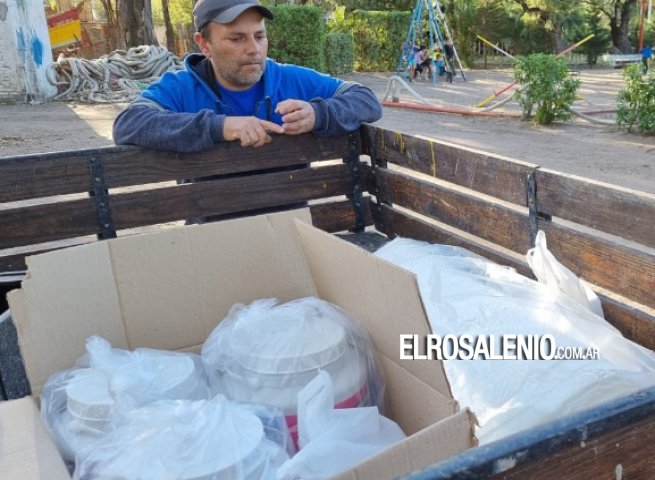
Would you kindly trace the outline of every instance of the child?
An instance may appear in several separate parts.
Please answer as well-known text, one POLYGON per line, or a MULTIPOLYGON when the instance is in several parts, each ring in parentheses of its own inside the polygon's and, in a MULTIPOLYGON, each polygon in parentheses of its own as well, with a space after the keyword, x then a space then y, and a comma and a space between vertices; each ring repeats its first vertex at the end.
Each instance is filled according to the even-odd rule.
POLYGON ((445 67, 444 56, 440 46, 435 44, 435 48, 433 54, 433 58, 434 66, 437 75, 442 76, 445 74, 445 67))
POLYGON ((422 45, 419 51, 415 57, 415 64, 414 78, 415 78, 422 74, 425 69, 429 69, 431 61, 428 54, 427 47, 422 45))

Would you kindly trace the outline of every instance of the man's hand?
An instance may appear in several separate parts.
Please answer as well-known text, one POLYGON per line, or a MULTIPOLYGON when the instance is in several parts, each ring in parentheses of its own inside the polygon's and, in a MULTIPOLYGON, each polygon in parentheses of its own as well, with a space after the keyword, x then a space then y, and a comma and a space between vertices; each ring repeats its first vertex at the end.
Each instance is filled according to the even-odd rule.
POLYGON ((316 121, 314 109, 309 102, 298 100, 285 100, 278 104, 275 111, 282 116, 284 133, 290 135, 296 135, 304 133, 311 132, 314 128, 316 121))
POLYGON ((271 142, 272 139, 268 132, 281 133, 285 133, 283 127, 271 122, 259 119, 255 117, 239 117, 229 116, 224 119, 223 134, 224 141, 234 141, 239 140, 242 146, 246 146, 259 147, 271 142))

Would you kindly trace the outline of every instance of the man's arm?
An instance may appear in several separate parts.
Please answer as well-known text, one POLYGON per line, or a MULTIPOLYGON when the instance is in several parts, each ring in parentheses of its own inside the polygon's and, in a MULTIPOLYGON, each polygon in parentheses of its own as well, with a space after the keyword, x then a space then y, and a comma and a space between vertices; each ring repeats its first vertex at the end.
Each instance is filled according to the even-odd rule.
POLYGON ((382 118, 382 107, 376 96, 369 88, 354 82, 343 82, 332 97, 327 99, 318 98, 312 99, 310 103, 314 110, 316 119, 313 132, 321 136, 336 136, 357 130, 365 122, 374 122, 382 118))
POLYGON ((195 152, 212 148, 217 143, 223 140, 223 129, 225 116, 216 114, 207 108, 196 113, 183 113, 166 110, 155 102, 146 100, 142 101, 138 100, 121 112, 114 122, 113 135, 116 144, 127 144, 138 145, 161 150, 168 150, 180 152, 195 152))
POLYGON ((179 152, 196 152, 208 149, 223 141, 240 141, 241 145, 258 147, 270 142, 271 138, 268 132, 284 133, 281 126, 253 117, 230 117, 205 109, 197 113, 174 112, 165 109, 153 101, 142 99, 131 105, 116 118, 113 129, 113 136, 116 144, 133 144, 161 150, 167 150, 179 152))

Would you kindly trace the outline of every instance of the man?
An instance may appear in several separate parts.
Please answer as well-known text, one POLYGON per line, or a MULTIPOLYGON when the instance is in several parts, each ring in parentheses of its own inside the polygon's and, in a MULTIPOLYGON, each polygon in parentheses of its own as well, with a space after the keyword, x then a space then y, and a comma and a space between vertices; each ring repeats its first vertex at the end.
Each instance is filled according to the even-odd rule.
POLYGON ((653 55, 653 51, 652 47, 648 44, 646 46, 641 49, 642 61, 642 69, 643 73, 647 73, 648 71, 649 61, 650 59, 653 55))
POLYGON ((451 39, 449 37, 444 44, 445 64, 446 68, 446 72, 447 82, 452 83, 455 70, 453 62, 455 53, 454 47, 451 39))
POLYGON ((273 14, 255 0, 199 0, 193 10, 194 25, 197 31, 193 37, 203 54, 190 54, 185 60, 185 71, 169 72, 143 92, 133 103, 118 116, 114 124, 114 139, 117 144, 132 144, 180 152, 202 151, 224 141, 239 141, 242 146, 258 147, 272 141, 270 133, 296 135, 312 131, 321 136, 337 136, 355 130, 364 122, 374 122, 382 116, 381 104, 368 88, 353 82, 345 82, 303 67, 280 64, 267 57, 268 44, 264 19, 273 20, 273 14))

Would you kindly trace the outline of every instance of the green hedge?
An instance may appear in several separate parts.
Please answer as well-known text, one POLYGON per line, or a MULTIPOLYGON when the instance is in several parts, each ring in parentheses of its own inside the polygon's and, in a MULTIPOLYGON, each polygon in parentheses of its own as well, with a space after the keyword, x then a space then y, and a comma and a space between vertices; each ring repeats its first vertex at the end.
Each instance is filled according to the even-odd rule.
POLYGON ((335 75, 345 73, 349 73, 353 71, 354 63, 354 42, 352 34, 348 33, 329 33, 326 37, 325 51, 326 67, 328 74, 335 75))
POLYGON ((626 82, 624 88, 619 91, 617 98, 617 124, 621 127, 625 128, 630 132, 635 132, 651 135, 655 133, 655 77, 652 73, 644 75, 642 65, 633 65, 624 69, 623 75, 626 82))
POLYGON ((412 12, 386 11, 367 11, 357 10, 348 15, 345 22, 354 37, 355 53, 354 68, 359 71, 395 71, 398 58, 406 36, 412 12))
POLYGON ((306 66, 321 71, 325 71, 325 24, 322 11, 319 7, 289 4, 271 7, 275 20, 267 23, 267 27, 269 43, 269 57, 281 63, 289 63, 306 66))
POLYGON ((326 28, 323 11, 318 7, 304 5, 284 4, 271 7, 275 20, 267 24, 269 43, 269 56, 279 62, 298 64, 333 74, 348 73, 355 69, 361 71, 394 71, 405 39, 412 12, 386 11, 369 11, 357 10, 333 22, 330 29, 330 34, 326 34, 326 28))

